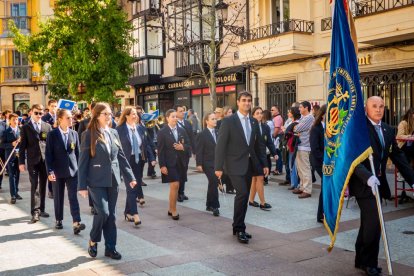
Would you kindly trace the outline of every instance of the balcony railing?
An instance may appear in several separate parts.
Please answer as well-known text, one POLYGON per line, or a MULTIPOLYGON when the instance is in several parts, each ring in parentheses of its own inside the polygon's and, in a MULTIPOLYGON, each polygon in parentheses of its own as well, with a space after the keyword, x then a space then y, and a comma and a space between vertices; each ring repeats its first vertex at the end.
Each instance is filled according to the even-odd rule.
POLYGON ((12 66, 8 67, 3 67, 2 69, 4 72, 4 80, 7 81, 26 81, 31 79, 31 67, 29 66, 12 66))
POLYGON ((321 20, 321 31, 331 30, 332 28, 332 17, 327 17, 329 18, 325 18, 321 20))
POLYGON ((351 9, 356 17, 361 16, 377 13, 404 7, 407 6, 414 5, 414 0, 371 0, 355 1, 355 0, 351 2, 351 9))
POLYGON ((25 30, 30 31, 30 21, 31 21, 30 17, 26 16, 22 16, 18 17, 10 17, 2 18, 3 32, 7 32, 9 31, 9 27, 8 24, 10 20, 13 20, 16 26, 19 30, 25 30))
POLYGON ((271 36, 289 32, 293 32, 312 33, 314 32, 314 22, 310 21, 294 19, 279 22, 252 29, 247 33, 247 40, 252 40, 259 39, 271 36))

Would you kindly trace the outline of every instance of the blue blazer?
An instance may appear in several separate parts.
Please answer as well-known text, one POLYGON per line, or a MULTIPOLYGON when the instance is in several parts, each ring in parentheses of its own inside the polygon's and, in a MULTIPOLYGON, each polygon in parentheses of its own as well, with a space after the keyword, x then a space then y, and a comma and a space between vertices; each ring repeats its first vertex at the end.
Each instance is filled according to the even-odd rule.
POLYGON ((54 125, 55 121, 53 117, 50 113, 46 113, 48 114, 43 115, 41 119, 42 119, 42 121, 47 123, 50 124, 53 129, 54 127, 54 125))
POLYGON ((188 156, 191 152, 190 141, 184 129, 177 126, 178 135, 178 139, 184 146, 184 151, 179 151, 175 150, 173 146, 176 142, 173 134, 169 126, 165 125, 157 134, 157 138, 158 158, 160 167, 175 167, 179 161, 185 168, 187 165, 188 156))
MULTIPOLYGON (((141 147, 140 146, 142 160, 145 161, 149 160, 151 163, 151 161, 155 161, 155 158, 150 145, 149 142, 148 134, 146 130, 143 126, 137 124, 136 128, 138 132, 142 142, 141 147)), ((122 148, 127 159, 128 160, 130 160, 131 155, 132 151, 132 142, 129 134, 128 127, 126 123, 123 124, 118 126, 116 129, 119 135, 122 148)))
MULTIPOLYGON (((1 144, 3 149, 5 149, 5 154, 6 160, 11 153, 11 152, 14 147, 12 144, 15 141, 20 137, 20 128, 17 128, 17 132, 15 135, 11 127, 9 126, 10 127, 6 128, 2 135, 1 140, 1 144)), ((15 151, 9 162, 13 162, 16 157, 16 153, 15 151)), ((18 146, 15 148, 17 149, 20 147, 18 146)))
POLYGON ((60 132, 59 128, 56 128, 51 131, 48 134, 46 142, 46 149, 45 153, 46 165, 48 173, 54 172, 56 178, 66 178, 73 177, 77 175, 78 168, 79 150, 79 140, 77 132, 71 129, 68 129, 68 141, 66 145, 64 145, 64 141, 60 132))
MULTIPOLYGON (((212 134, 208 128, 207 127, 197 136, 196 159, 196 165, 198 166, 202 166, 204 171, 205 167, 209 167, 214 168, 215 156, 215 151, 216 143, 212 134)), ((218 136, 218 131, 215 129, 216 140, 218 136)))
POLYGON ((96 141, 96 150, 94 158, 90 156, 90 143, 91 136, 89 129, 83 132, 80 152, 78 176, 79 190, 86 190, 88 186, 94 188, 103 187, 108 187, 119 186, 121 182, 121 173, 126 184, 128 184, 132 181, 136 180, 134 176, 129 163, 126 158, 121 145, 119 136, 116 130, 110 128, 109 130, 111 142, 111 150, 109 153, 105 144, 101 141, 96 141))
POLYGON ((181 123, 177 122, 177 127, 182 128, 184 128, 185 131, 189 140, 189 144, 191 148, 191 150, 188 154, 188 155, 190 158, 192 153, 195 154, 195 149, 196 151, 195 144, 193 130, 192 126, 190 122, 186 120, 183 120, 184 124, 182 127, 181 123))
POLYGON ((275 146, 273 141, 271 132, 270 128, 267 124, 263 123, 260 123, 262 128, 262 137, 264 141, 265 146, 269 149, 271 156, 275 156, 277 154, 275 146))

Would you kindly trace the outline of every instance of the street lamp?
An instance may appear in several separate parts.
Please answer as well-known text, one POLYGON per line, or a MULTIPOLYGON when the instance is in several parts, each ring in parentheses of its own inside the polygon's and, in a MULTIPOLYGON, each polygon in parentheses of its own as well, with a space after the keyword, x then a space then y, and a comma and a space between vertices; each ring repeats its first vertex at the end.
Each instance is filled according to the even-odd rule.
POLYGON ((241 27, 230 25, 223 24, 228 20, 228 9, 229 5, 221 0, 220 0, 218 4, 215 7, 216 18, 218 18, 219 22, 219 26, 224 28, 232 33, 237 36, 240 36, 243 40, 246 36, 245 30, 244 26, 241 27))

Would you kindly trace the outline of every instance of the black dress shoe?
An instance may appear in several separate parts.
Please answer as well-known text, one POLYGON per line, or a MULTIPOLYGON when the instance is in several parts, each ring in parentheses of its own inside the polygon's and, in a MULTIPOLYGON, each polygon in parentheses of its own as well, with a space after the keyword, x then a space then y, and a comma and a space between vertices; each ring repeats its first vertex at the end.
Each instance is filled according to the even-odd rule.
POLYGON ((171 214, 173 220, 179 220, 179 215, 178 212, 176 216, 175 216, 171 214))
POLYGON ((83 230, 87 227, 84 226, 86 225, 82 223, 78 223, 78 224, 73 226, 73 230, 75 235, 77 235, 83 230))
POLYGON ((147 184, 146 183, 142 181, 141 186, 147 186, 147 184))
POLYGON ((105 255, 106 257, 110 257, 111 259, 120 260, 122 257, 120 253, 115 250, 105 250, 105 255))
POLYGON ((237 238, 240 243, 248 244, 249 243, 249 239, 245 234, 245 232, 237 232, 237 238))
POLYGON ((235 194, 235 191, 234 190, 230 190, 225 192, 228 194, 235 194))
POLYGON ((259 203, 255 202, 257 201, 250 202, 249 200, 249 206, 258 207, 259 207, 259 203))
POLYGON ((185 195, 183 195, 183 199, 186 200, 190 199, 185 195))
POLYGON ((56 221, 55 226, 56 229, 63 229, 62 221, 56 221))
POLYGON ((48 213, 43 211, 44 212, 40 212, 40 216, 43 217, 47 218, 48 217, 50 216, 48 213))
POLYGON ((16 194, 16 199, 18 200, 22 200, 23 198, 18 194, 16 194))
POLYGON ((48 192, 48 198, 53 199, 53 193, 52 192, 48 192))
POLYGON ((215 208, 211 211, 213 212, 213 216, 219 216, 220 214, 219 209, 217 208, 215 208))
POLYGON ((183 196, 182 195, 178 195, 177 201, 179 202, 183 202, 184 200, 183 196))
POLYGON ((40 220, 39 213, 40 212, 35 212, 32 216, 31 223, 35 223, 40 220))
POLYGON ((367 275, 381 275, 382 273, 382 268, 380 267, 368 267, 363 265, 355 264, 355 268, 360 269, 366 272, 367 275), (375 271, 374 271, 375 269, 377 274, 368 274, 371 273, 375 273, 375 271))
POLYGON ((270 204, 266 203, 265 204, 261 205, 263 204, 260 204, 260 209, 262 210, 266 210, 266 211, 272 208, 272 206, 270 204))
POLYGON ((16 197, 12 197, 10 201, 11 204, 15 204, 16 202, 16 197))
POLYGON ((91 245, 91 241, 89 241, 89 243, 88 252, 91 257, 94 258, 97 256, 97 249, 98 243, 96 243, 93 245, 91 245))
POLYGON ((91 207, 91 214, 93 215, 97 215, 97 213, 94 207, 91 207))
MULTIPOLYGON (((245 236, 249 239, 253 238, 252 237, 252 235, 246 232, 244 232, 245 236)), ((236 234, 240 232, 233 230, 233 235, 238 235, 236 234)))
POLYGON ((154 173, 155 174, 151 175, 152 180, 153 179, 157 178, 157 175, 154 173))
POLYGON ((214 208, 210 207, 206 207, 206 211, 214 211, 214 208))

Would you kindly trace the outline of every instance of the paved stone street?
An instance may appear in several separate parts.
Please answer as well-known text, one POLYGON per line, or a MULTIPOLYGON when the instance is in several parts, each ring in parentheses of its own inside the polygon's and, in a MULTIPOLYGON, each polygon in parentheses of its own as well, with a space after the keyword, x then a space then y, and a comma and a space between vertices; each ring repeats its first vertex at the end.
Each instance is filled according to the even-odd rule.
MULTIPOLYGON (((314 189, 312 198, 300 200, 289 192, 286 187, 276 185, 277 178, 273 177, 265 192, 267 200, 274 208, 269 212, 250 207, 247 214, 248 232, 254 236, 249 245, 241 245, 232 234, 231 221, 234 195, 220 195, 221 217, 214 217, 205 210, 205 202, 207 183, 205 175, 190 170, 186 193, 190 199, 179 205, 180 221, 174 221, 167 216, 168 200, 168 186, 160 183, 160 179, 143 179, 149 185, 144 188, 147 204, 139 210, 143 223, 139 229, 124 221, 122 215, 125 202, 125 188, 121 187, 117 209, 118 242, 117 249, 123 256, 122 261, 115 261, 103 256, 104 246, 101 242, 98 247, 98 257, 94 260, 87 254, 87 244, 92 220, 86 199, 80 199, 83 222, 87 225, 87 229, 78 236, 73 236, 68 201, 65 206, 64 230, 54 230, 53 200, 47 199, 47 210, 52 216, 30 225, 29 206, 30 190, 27 174, 23 174, 21 184, 21 194, 24 199, 15 205, 9 205, 8 178, 4 178, 0 198, 0 271, 0 275, 32 275, 60 273, 64 275, 238 275, 364 275, 361 271, 354 269, 353 264, 354 254, 353 249, 359 223, 359 209, 354 200, 350 200, 348 208, 344 208, 336 246, 331 254, 326 251, 329 241, 327 233, 321 224, 316 223, 316 211, 320 185, 314 189)), ((403 234, 406 231, 414 231, 414 209, 412 203, 401 205, 396 209, 390 201, 387 206, 383 205, 394 271, 394 275, 414 275, 414 235, 403 234)), ((386 265, 382 250, 380 264, 386 272, 386 265)))

